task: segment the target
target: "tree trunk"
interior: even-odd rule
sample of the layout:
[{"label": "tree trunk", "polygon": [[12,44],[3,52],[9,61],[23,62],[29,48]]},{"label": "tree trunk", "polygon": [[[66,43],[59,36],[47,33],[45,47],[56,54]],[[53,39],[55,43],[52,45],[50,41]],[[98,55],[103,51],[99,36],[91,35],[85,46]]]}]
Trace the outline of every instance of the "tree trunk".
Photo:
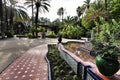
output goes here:
[{"label": "tree trunk", "polygon": [[11,4],[11,8],[10,12],[11,10],[10,15],[10,30],[13,30],[13,19],[14,15],[12,10],[12,6]]},{"label": "tree trunk", "polygon": [[6,4],[6,0],[4,0],[5,6],[5,24],[8,32],[9,29],[8,28],[8,12]]},{"label": "tree trunk", "polygon": [[63,22],[63,13],[62,15],[62,24]]},{"label": "tree trunk", "polygon": [[34,17],[33,6],[33,0],[32,1],[32,25],[34,25]]},{"label": "tree trunk", "polygon": [[1,32],[3,33],[3,11],[2,4],[2,0],[0,0],[0,18],[1,26],[0,24],[1,28]]},{"label": "tree trunk", "polygon": [[[37,31],[37,26],[38,22],[38,17],[39,13],[38,15],[39,11],[39,7],[36,7],[37,11],[36,12],[35,24],[36,28]],[[38,36],[37,33],[37,32],[36,30],[36,38]]]}]

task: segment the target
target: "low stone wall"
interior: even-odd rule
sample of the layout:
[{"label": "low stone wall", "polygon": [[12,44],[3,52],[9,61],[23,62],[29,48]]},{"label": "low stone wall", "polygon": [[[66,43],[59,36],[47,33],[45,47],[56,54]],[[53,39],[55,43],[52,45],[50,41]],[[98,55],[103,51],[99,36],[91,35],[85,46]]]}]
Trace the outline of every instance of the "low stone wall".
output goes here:
[{"label": "low stone wall", "polygon": [[[108,77],[102,75],[98,70],[95,63],[94,63],[90,61],[85,61],[81,59],[73,53],[69,52],[71,51],[66,50],[62,44],[60,44],[58,45],[58,49],[60,52],[61,56],[71,67],[75,72],[75,73],[79,75],[77,76],[80,76],[81,80],[89,80],[87,79],[92,80],[120,80],[120,76],[119,72],[114,76],[112,78],[108,78]],[[91,50],[84,47],[82,47],[80,48],[88,53],[91,53]]]}]

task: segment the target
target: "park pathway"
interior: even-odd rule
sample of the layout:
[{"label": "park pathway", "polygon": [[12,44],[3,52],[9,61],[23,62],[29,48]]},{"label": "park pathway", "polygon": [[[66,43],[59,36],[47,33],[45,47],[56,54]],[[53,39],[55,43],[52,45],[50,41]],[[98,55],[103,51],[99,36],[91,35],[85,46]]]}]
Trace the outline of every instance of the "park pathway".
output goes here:
[{"label": "park pathway", "polygon": [[[18,48],[19,48],[18,51],[11,51],[13,53],[20,53],[20,52],[19,49],[29,47],[29,46],[33,45],[33,43],[37,44],[41,44],[40,45],[30,49],[26,52],[24,52],[24,54],[15,60],[12,64],[8,65],[8,66],[0,75],[0,80],[49,80],[48,77],[49,73],[48,72],[48,65],[46,60],[45,57],[48,51],[47,43],[48,44],[57,44],[57,39],[52,39],[48,38],[50,39],[45,39],[41,40],[43,39],[38,40],[40,39],[35,40],[23,39],[17,39],[7,40],[8,43],[6,43],[6,46],[1,46],[1,48],[0,49],[3,50],[5,49],[6,50],[9,52],[9,48],[13,48],[12,50],[14,50],[14,48]],[[71,40],[63,39],[63,42],[72,41],[78,41],[82,42],[79,40]],[[1,44],[3,44],[3,42],[7,42],[6,41],[2,41]],[[27,44],[32,44],[30,45]],[[7,45],[8,44],[10,45]],[[11,45],[13,46],[10,46]],[[20,44],[20,47],[19,46]]]},{"label": "park pathway", "polygon": [[47,54],[48,49],[47,44],[43,44],[41,45],[40,45],[29,50],[24,54],[13,62],[13,63],[8,66],[9,67],[5,69],[0,75],[0,80],[48,80],[48,70],[47,63],[45,59],[45,55]]}]

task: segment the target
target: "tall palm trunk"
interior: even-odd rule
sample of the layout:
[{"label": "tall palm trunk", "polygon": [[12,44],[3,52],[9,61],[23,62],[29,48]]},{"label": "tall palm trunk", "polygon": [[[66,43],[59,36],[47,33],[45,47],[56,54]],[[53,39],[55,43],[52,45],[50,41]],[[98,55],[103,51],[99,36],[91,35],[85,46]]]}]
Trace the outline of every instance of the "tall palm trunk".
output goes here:
[{"label": "tall palm trunk", "polygon": [[6,0],[4,0],[5,6],[5,24],[8,32],[8,12],[6,4]]},{"label": "tall palm trunk", "polygon": [[32,26],[34,23],[34,17],[33,6],[33,0],[32,1]]},{"label": "tall palm trunk", "polygon": [[64,10],[62,6],[61,10],[62,8],[62,24],[63,22]]},{"label": "tall palm trunk", "polygon": [[10,29],[13,30],[13,19],[14,15],[12,10],[12,6],[11,4],[10,16]]},{"label": "tall palm trunk", "polygon": [[[37,29],[38,24],[37,26],[38,22],[39,11],[40,3],[38,1],[36,4],[36,10],[37,8],[36,13],[35,21],[36,31]],[[36,37],[38,37],[37,31],[36,32]]]},{"label": "tall palm trunk", "polygon": [[63,22],[63,13],[62,15],[62,24]]},{"label": "tall palm trunk", "polygon": [[36,16],[35,21],[35,25],[37,29],[38,18],[39,8],[37,6]]},{"label": "tall palm trunk", "polygon": [[1,32],[3,32],[3,9],[2,4],[2,0],[0,0],[0,18],[1,26],[0,24]]},{"label": "tall palm trunk", "polygon": [[[37,25],[38,27],[37,23],[38,25],[38,19],[39,7],[37,7],[36,15],[35,22],[36,29],[37,31]],[[36,31],[36,37],[38,36]]]}]

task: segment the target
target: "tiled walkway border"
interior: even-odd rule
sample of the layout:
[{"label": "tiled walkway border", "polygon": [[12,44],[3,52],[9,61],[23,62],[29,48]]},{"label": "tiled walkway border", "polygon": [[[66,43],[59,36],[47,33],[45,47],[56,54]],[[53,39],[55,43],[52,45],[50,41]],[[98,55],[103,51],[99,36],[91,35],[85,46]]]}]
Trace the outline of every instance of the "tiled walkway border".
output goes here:
[{"label": "tiled walkway border", "polygon": [[[48,51],[46,55],[45,56],[45,58],[47,63],[48,69],[48,80],[52,80],[51,75],[51,70],[50,63],[47,57]],[[48,48],[49,43],[47,46]]]}]

